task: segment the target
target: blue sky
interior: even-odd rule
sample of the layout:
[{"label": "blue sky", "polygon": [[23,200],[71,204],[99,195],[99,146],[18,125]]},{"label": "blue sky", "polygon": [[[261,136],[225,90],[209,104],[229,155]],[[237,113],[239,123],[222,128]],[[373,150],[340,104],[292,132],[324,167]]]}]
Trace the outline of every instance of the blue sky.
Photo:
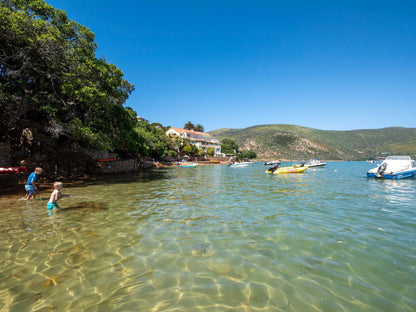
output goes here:
[{"label": "blue sky", "polygon": [[208,131],[224,128],[242,128],[265,124],[292,124],[324,130],[372,129],[395,126],[400,127],[416,127],[414,115],[416,99],[416,1],[316,0],[162,0],[46,0],[48,4],[67,12],[69,18],[87,27],[96,35],[97,55],[120,68],[129,82],[136,86],[126,105],[151,122],[159,122],[166,126],[182,127],[188,121],[201,125]]}]

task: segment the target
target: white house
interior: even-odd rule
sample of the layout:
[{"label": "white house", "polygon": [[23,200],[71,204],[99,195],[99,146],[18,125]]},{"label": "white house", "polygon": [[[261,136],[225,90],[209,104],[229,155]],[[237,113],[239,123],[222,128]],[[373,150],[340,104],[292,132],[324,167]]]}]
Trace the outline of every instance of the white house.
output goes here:
[{"label": "white house", "polygon": [[211,136],[211,135],[207,133],[189,130],[174,127],[170,127],[166,132],[166,135],[173,134],[190,140],[190,143],[201,149],[206,153],[208,148],[210,147],[214,148],[214,156],[221,156],[221,145],[219,141]]}]

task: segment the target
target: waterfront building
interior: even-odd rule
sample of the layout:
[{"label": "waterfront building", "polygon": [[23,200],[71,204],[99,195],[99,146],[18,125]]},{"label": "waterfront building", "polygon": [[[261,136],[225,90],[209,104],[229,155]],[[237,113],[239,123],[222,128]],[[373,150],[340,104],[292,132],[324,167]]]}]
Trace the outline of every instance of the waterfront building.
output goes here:
[{"label": "waterfront building", "polygon": [[166,135],[177,135],[190,141],[190,143],[201,149],[206,153],[208,148],[214,148],[214,156],[221,156],[221,143],[216,139],[207,133],[190,130],[183,129],[174,127],[170,127],[166,132]]}]

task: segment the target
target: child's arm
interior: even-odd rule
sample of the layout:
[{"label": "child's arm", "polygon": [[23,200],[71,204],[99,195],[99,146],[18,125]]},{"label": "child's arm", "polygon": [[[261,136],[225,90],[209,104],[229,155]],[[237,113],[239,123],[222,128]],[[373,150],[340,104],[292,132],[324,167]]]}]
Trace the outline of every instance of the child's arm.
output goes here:
[{"label": "child's arm", "polygon": [[35,188],[33,189],[38,190],[37,186],[35,182],[37,178],[36,176],[36,178],[32,178],[30,184]]},{"label": "child's arm", "polygon": [[63,194],[59,192],[58,199],[65,197],[71,197],[71,195],[69,194]]}]

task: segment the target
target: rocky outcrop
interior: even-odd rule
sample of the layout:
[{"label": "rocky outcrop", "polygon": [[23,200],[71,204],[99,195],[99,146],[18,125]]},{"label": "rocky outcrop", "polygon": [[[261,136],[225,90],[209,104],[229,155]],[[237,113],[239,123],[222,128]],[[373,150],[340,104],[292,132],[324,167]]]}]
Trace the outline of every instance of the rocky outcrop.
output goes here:
[{"label": "rocky outcrop", "polygon": [[103,162],[103,161],[97,163],[96,173],[99,174],[106,174],[125,173],[137,171],[139,169],[139,165],[137,161],[138,160],[132,159],[128,160],[118,161],[107,161]]},{"label": "rocky outcrop", "polygon": [[9,167],[13,165],[12,162],[12,150],[9,142],[0,142],[0,167]]}]

